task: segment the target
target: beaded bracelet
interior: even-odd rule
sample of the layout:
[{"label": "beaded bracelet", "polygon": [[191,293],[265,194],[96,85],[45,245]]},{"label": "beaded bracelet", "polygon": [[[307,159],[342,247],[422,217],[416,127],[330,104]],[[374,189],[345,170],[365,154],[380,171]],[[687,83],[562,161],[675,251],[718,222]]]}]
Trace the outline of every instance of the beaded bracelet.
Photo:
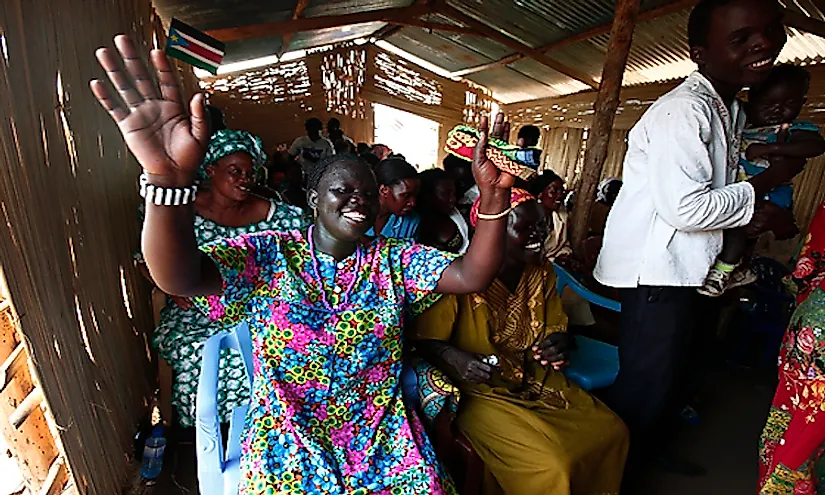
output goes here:
[{"label": "beaded bracelet", "polygon": [[503,211],[497,214],[484,214],[479,212],[476,217],[480,220],[497,220],[506,217],[512,210],[512,208],[508,208]]},{"label": "beaded bracelet", "polygon": [[198,183],[184,188],[166,188],[150,184],[148,176],[143,172],[140,177],[139,181],[140,187],[140,196],[155,205],[160,206],[179,206],[189,204],[194,202],[197,194]]}]

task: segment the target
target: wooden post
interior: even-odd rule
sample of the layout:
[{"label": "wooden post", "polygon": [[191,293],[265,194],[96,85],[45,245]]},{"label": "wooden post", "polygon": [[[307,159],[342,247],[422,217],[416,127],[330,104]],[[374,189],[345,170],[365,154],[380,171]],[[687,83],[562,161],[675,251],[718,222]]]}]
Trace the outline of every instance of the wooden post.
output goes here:
[{"label": "wooden post", "polygon": [[584,243],[587,236],[589,216],[595,199],[596,190],[608,151],[609,139],[619,101],[619,95],[627,60],[632,43],[633,33],[640,7],[640,0],[618,0],[600,85],[594,108],[594,115],[587,142],[581,179],[577,193],[571,226],[572,241],[575,253],[580,257],[584,252]]}]

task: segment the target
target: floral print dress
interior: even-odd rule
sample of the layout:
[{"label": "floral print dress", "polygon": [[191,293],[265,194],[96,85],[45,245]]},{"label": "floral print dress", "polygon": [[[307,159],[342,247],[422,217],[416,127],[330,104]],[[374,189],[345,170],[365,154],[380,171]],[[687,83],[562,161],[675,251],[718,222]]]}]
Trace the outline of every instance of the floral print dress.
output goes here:
[{"label": "floral print dress", "polygon": [[311,256],[305,232],[297,231],[286,233],[267,232],[217,242],[202,248],[213,258],[223,275],[223,295],[197,299],[212,319],[231,325],[248,316],[253,344],[254,375],[251,407],[246,420],[242,443],[241,494],[455,494],[448,476],[439,465],[417,417],[406,410],[401,395],[402,330],[405,314],[418,314],[436,300],[432,293],[446,267],[455,259],[451,255],[404,240],[380,238],[363,247],[359,265],[356,253],[339,262],[321,253]]},{"label": "floral print dress", "polygon": [[[208,338],[225,328],[215,323],[194,306],[183,308],[168,299],[167,304],[161,312],[160,321],[151,338],[152,347],[157,351],[159,356],[169,363],[173,370],[173,384],[171,402],[177,413],[178,424],[184,427],[192,427],[195,423],[195,401],[200,373],[203,345]],[[260,222],[240,227],[226,227],[199,215],[195,216],[195,233],[198,244],[202,245],[224,238],[233,238],[240,235],[270,230],[280,230],[284,231],[302,228],[309,223],[300,209],[278,202],[272,202],[267,218]],[[249,400],[249,389],[240,355],[235,350],[223,349],[219,375],[218,403],[222,422],[228,422],[235,407]]]},{"label": "floral print dress", "polygon": [[812,223],[793,275],[800,288],[797,307],[783,341],[779,363],[779,383],[760,443],[760,495],[825,495],[825,389],[825,202],[820,206]]}]

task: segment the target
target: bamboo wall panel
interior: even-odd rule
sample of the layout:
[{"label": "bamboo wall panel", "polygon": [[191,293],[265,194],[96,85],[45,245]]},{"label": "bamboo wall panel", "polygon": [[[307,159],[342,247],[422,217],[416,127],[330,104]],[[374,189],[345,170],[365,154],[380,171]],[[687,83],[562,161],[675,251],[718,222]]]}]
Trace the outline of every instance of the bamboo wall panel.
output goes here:
[{"label": "bamboo wall panel", "polygon": [[0,34],[3,38],[0,59],[0,202],[3,217],[0,223],[0,258],[40,380],[54,416],[80,494],[116,495],[133,470],[128,454],[137,422],[145,413],[154,382],[146,334],[152,327],[148,288],[131,263],[131,252],[138,246],[139,226],[136,220],[136,180],[139,169],[127,151],[117,128],[94,100],[88,88],[88,79],[103,76],[92,55],[97,46],[110,45],[114,33],[129,33],[147,49],[152,43],[152,12],[149,0],[75,0],[67,3],[48,0],[8,0],[0,4]]}]

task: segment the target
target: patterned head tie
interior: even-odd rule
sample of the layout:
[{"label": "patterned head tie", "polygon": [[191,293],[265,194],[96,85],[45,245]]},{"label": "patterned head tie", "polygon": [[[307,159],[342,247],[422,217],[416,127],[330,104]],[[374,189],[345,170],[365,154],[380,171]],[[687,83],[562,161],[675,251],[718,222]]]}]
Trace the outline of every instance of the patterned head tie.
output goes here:
[{"label": "patterned head tie", "polygon": [[[536,198],[527,191],[519,188],[512,188],[508,212],[512,211],[521,204],[531,200],[535,201]],[[478,217],[480,202],[480,197],[475,200],[472,206],[470,213],[470,221],[473,227],[476,227],[478,222]]]},{"label": "patterned head tie", "polygon": [[256,172],[266,162],[267,156],[263,150],[263,146],[260,138],[246,131],[223,129],[215,132],[211,138],[202,164],[198,172],[199,177],[203,180],[208,178],[206,173],[206,169],[208,165],[215,163],[219,160],[236,152],[243,151],[249,154],[252,158],[254,168]]}]

